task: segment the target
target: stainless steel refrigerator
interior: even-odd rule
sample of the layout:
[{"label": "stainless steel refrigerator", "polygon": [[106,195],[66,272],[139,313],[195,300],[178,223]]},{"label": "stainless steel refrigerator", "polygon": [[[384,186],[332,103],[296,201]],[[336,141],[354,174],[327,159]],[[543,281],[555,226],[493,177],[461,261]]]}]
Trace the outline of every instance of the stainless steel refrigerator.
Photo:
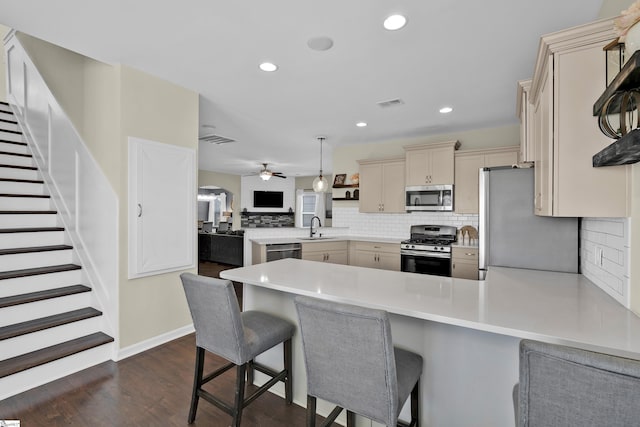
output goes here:
[{"label": "stainless steel refrigerator", "polygon": [[489,266],[497,266],[576,273],[579,269],[579,233],[578,218],[543,217],[534,215],[534,168],[523,168],[500,167],[480,169],[479,186],[479,279],[484,280]]}]

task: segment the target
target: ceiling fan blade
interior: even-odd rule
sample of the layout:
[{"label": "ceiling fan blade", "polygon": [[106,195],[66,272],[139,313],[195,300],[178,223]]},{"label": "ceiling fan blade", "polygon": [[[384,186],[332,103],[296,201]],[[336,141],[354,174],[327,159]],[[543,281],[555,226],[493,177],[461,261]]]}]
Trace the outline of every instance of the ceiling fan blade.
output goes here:
[{"label": "ceiling fan blade", "polygon": [[287,177],[283,175],[274,173],[273,172],[271,176],[274,177],[276,177],[286,179]]}]

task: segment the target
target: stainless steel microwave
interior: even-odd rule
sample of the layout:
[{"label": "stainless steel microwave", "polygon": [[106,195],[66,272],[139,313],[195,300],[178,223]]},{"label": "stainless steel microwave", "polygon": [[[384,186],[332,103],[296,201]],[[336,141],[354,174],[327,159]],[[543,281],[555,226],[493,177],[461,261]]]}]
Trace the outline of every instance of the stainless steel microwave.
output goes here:
[{"label": "stainless steel microwave", "polygon": [[406,186],[405,205],[406,211],[453,211],[453,205],[454,195],[453,191],[454,185],[433,185],[431,186]]}]

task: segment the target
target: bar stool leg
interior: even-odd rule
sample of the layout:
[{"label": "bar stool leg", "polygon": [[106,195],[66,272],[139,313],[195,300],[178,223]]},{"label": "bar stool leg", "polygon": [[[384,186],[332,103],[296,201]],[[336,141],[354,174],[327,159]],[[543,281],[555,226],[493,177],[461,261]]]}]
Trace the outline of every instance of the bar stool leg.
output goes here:
[{"label": "bar stool leg", "polygon": [[307,412],[306,410],[307,421],[306,426],[309,427],[315,427],[316,423],[316,398],[312,396],[308,395],[307,396]]},{"label": "bar stool leg", "polygon": [[240,427],[242,412],[244,404],[245,374],[246,376],[246,364],[242,364],[237,366],[237,373],[235,395],[235,403],[232,414],[233,418],[232,426],[236,427]]},{"label": "bar stool leg", "polygon": [[284,381],[285,385],[285,394],[286,404],[289,405],[292,403],[292,347],[292,343],[291,339],[287,339],[289,340],[284,341],[284,366],[287,372],[287,375]]},{"label": "bar stool leg", "polygon": [[199,398],[198,392],[201,386],[203,374],[205,352],[203,348],[196,347],[196,354],[195,369],[193,385],[192,396],[188,418],[188,423],[191,424],[194,422],[197,410]]},{"label": "bar stool leg", "polygon": [[250,360],[247,364],[247,384],[249,385],[253,385],[254,381],[254,360]]}]

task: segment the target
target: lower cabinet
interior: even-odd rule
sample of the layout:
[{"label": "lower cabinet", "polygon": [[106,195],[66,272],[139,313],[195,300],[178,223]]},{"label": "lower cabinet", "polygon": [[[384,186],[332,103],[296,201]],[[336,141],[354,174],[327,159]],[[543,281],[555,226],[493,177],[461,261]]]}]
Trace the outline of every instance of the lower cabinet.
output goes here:
[{"label": "lower cabinet", "polygon": [[339,264],[348,264],[348,241],[338,241],[330,242],[324,241],[324,242],[302,243],[302,259],[306,260]]},{"label": "lower cabinet", "polygon": [[478,248],[458,247],[453,246],[452,249],[452,277],[455,278],[478,280]]},{"label": "lower cabinet", "polygon": [[350,265],[362,267],[374,268],[397,271],[401,269],[400,244],[397,244],[359,241],[352,241],[350,244]]}]

